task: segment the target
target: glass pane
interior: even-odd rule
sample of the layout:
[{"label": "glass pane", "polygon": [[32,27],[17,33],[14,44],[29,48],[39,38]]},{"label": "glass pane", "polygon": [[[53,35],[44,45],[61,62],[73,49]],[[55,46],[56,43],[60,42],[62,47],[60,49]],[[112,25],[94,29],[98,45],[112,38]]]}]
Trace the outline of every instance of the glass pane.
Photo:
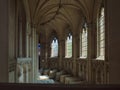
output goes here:
[{"label": "glass pane", "polygon": [[97,52],[99,55],[97,56],[104,56],[105,51],[104,53],[105,47],[104,49],[105,45],[105,23],[104,12],[104,8],[102,8],[100,14],[101,12],[100,16],[101,15],[99,19],[98,18],[99,22],[98,20],[99,24],[98,22],[99,27],[98,25],[97,38]]},{"label": "glass pane", "polygon": [[55,39],[52,41],[51,48],[51,57],[55,57],[58,56],[58,41],[59,40]]},{"label": "glass pane", "polygon": [[82,36],[81,41],[81,43],[80,46],[81,44],[80,49],[80,56],[83,57],[87,57],[87,30],[86,32],[83,28],[83,32],[81,36]]},{"label": "glass pane", "polygon": [[66,45],[67,43],[66,48],[66,57],[71,57],[72,55],[72,36],[68,36],[67,39],[66,43],[67,41]]}]

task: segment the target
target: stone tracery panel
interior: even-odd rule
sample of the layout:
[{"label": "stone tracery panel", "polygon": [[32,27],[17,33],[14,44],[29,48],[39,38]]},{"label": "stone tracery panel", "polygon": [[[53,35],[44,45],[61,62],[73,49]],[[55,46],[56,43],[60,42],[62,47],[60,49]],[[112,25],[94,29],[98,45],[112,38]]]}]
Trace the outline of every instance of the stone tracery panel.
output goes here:
[{"label": "stone tracery panel", "polygon": [[86,80],[87,78],[87,61],[85,60],[79,60],[78,63],[79,67],[78,65],[78,73],[77,74],[79,78]]},{"label": "stone tracery panel", "polygon": [[32,70],[32,65],[31,58],[17,58],[17,67],[16,68],[17,72],[16,76],[17,74],[16,78],[18,83],[28,83],[29,81],[29,84],[31,80],[29,80],[33,77],[31,77],[31,73],[30,73]]},{"label": "stone tracery panel", "polygon": [[97,61],[99,60],[93,60],[92,63],[92,73],[91,71],[92,75],[92,79],[93,83],[98,84],[107,84],[107,81],[106,81],[108,78],[108,68],[105,68],[109,65],[104,61],[99,61],[101,60]]}]

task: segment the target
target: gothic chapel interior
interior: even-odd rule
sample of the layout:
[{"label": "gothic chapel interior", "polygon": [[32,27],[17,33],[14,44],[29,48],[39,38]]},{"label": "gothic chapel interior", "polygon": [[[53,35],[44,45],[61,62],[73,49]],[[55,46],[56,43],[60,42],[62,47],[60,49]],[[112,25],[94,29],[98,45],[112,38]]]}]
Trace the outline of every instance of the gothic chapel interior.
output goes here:
[{"label": "gothic chapel interior", "polygon": [[120,6],[120,0],[0,0],[0,83],[21,83],[54,84],[93,84],[97,85],[106,84],[120,84],[120,23],[120,14],[119,10]]}]

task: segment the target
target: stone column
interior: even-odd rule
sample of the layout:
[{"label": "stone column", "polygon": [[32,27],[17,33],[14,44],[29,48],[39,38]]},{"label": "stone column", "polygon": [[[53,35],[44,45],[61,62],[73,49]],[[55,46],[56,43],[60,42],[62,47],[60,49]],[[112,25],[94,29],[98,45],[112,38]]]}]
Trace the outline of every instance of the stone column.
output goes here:
[{"label": "stone column", "polygon": [[9,23],[8,18],[9,20],[8,15],[8,0],[0,0],[0,12],[3,14],[0,14],[0,82],[2,82],[3,84],[3,82],[7,83],[9,78],[8,75],[8,48],[9,50],[8,45],[9,45],[8,42],[8,35],[9,37],[8,33],[9,35],[8,28],[8,24],[9,26],[8,21]]},{"label": "stone column", "polygon": [[30,48],[29,42],[30,44],[30,36],[29,38],[30,34],[30,27],[29,29],[30,25],[27,21],[26,32],[26,57],[29,57],[29,52],[30,52],[29,48],[30,50],[29,46]]},{"label": "stone column", "polygon": [[62,64],[63,54],[63,50],[64,52],[63,48],[64,44],[63,46],[64,41],[61,37],[60,39],[59,42],[58,46],[59,44],[59,50],[58,48],[59,56],[59,69],[62,69]]},{"label": "stone column", "polygon": [[32,66],[33,70],[32,68],[33,77],[33,81],[34,83],[36,79],[37,69],[38,71],[37,64],[37,59],[38,61],[37,53],[38,55],[37,50],[37,43],[38,45],[37,37],[36,28],[34,27],[32,27],[32,61],[33,59],[32,64]]},{"label": "stone column", "polygon": [[37,34],[36,40],[37,38],[36,43],[37,48],[36,52],[37,50],[36,55],[37,58],[36,61],[37,59],[36,64],[37,67],[36,68],[38,74],[39,70],[39,60],[38,51],[38,47],[39,39],[39,35]]},{"label": "stone column", "polygon": [[77,36],[79,35],[73,34],[73,38],[71,39],[73,39],[72,44],[72,58],[73,58],[71,62],[73,62],[73,73],[75,77],[77,75],[76,66],[77,64],[76,63],[77,59],[76,61],[77,57],[77,52],[78,48],[77,50],[77,45],[79,42],[77,40]]},{"label": "stone column", "polygon": [[30,49],[29,53],[29,56],[32,57],[32,31],[29,37],[29,46],[30,44],[29,51]]},{"label": "stone column", "polygon": [[24,56],[22,54],[22,45],[23,47],[22,41],[22,37],[23,39],[22,34],[22,18],[19,18],[19,27],[18,25],[19,29],[19,57],[20,57]]},{"label": "stone column", "polygon": [[64,61],[65,55],[65,38],[64,37],[60,40],[62,40],[61,43],[61,56],[62,54],[61,59],[61,68],[65,70],[67,68],[63,66],[65,66],[65,59]]},{"label": "stone column", "polygon": [[[29,55],[31,59],[32,57],[32,60],[30,64],[31,68],[28,69],[32,69],[28,71],[30,71],[29,74],[29,82],[32,83],[33,81],[33,71],[32,73],[33,69],[32,67],[33,63],[32,65],[33,59],[33,55],[31,54],[33,54],[32,50],[33,52],[33,48],[32,45],[33,47],[32,36],[32,30],[29,36]],[[32,28],[31,27],[31,29],[32,29]]]},{"label": "stone column", "polygon": [[38,35],[36,31],[35,34],[35,80],[37,78],[38,72],[38,67],[39,69],[38,64],[39,64],[38,61]]},{"label": "stone column", "polygon": [[91,61],[93,57],[92,52],[93,54],[92,50],[93,51],[95,47],[93,45],[93,40],[92,42],[93,38],[93,32],[92,34],[93,30],[93,23],[88,23],[87,26],[88,31],[87,29],[88,35],[88,51],[87,55],[88,55],[87,68],[88,71],[87,72],[88,77],[86,77],[88,82],[91,83],[92,75],[91,65]]},{"label": "stone column", "polygon": [[35,27],[32,27],[32,39],[31,37],[32,41],[31,39],[32,47],[31,45],[32,51],[31,49],[32,61],[32,80],[33,84],[35,80],[35,76],[34,72],[35,74],[34,68],[35,70],[34,66],[35,68],[35,62],[34,64],[35,60]]},{"label": "stone column", "polygon": [[92,73],[91,68],[91,62],[92,56],[91,58],[92,52],[91,54],[92,50],[92,23],[87,23],[87,30],[88,34],[87,39],[88,37],[87,41],[88,39],[88,47],[87,60],[88,58],[87,65],[87,73],[86,73],[88,77],[86,77],[87,80],[90,84],[91,82],[91,77],[92,79],[91,73],[92,75],[91,71]]},{"label": "stone column", "polygon": [[36,70],[36,46],[37,48],[36,43],[36,28],[34,28],[34,59],[33,60],[34,64],[34,68],[33,66],[34,70],[34,82],[36,82],[36,73],[37,75]]}]

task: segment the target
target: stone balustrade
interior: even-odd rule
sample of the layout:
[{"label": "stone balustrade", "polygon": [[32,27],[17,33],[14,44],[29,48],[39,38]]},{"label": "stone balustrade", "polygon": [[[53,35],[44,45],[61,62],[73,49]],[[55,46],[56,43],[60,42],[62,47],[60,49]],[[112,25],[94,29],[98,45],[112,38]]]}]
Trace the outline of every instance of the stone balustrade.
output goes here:
[{"label": "stone balustrade", "polygon": [[30,83],[32,78],[32,59],[30,58],[17,58],[17,82],[20,83]]}]

